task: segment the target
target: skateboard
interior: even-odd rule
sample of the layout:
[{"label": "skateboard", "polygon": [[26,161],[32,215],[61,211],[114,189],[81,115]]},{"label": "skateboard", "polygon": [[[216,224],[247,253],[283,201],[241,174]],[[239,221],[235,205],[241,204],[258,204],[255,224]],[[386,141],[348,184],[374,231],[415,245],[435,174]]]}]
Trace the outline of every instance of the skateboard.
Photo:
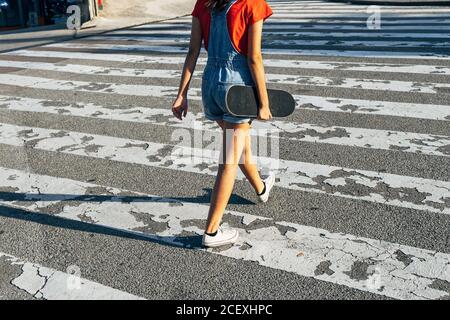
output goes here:
[{"label": "skateboard", "polygon": [[[241,85],[237,85],[229,88],[226,95],[226,107],[229,113],[234,116],[253,118],[257,118],[259,109],[258,95],[255,87]],[[269,106],[273,117],[286,117],[292,114],[295,109],[296,103],[292,95],[285,91],[280,90],[268,89],[269,102]]]}]

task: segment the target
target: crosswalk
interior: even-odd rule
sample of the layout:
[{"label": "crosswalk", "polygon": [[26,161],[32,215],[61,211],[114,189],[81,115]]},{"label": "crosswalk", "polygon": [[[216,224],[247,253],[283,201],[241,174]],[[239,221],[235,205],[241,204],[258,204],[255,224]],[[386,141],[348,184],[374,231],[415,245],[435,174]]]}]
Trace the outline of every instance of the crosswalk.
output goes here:
[{"label": "crosswalk", "polygon": [[[16,212],[23,216],[36,214],[89,225],[96,225],[142,237],[145,244],[156,244],[155,251],[171,262],[177,254],[193,260],[212,256],[215,261],[250,266],[253,273],[281,272],[279,286],[304,288],[299,282],[314,280],[318,287],[333,288],[340,298],[354,298],[362,294],[399,299],[448,299],[450,295],[450,35],[450,8],[439,7],[381,7],[381,30],[367,29],[367,6],[319,1],[269,1],[275,13],[266,23],[264,33],[265,64],[269,86],[290,91],[297,101],[297,110],[288,118],[255,124],[255,136],[276,131],[270,142],[278,151],[259,155],[258,160],[264,168],[276,170],[278,178],[271,203],[258,206],[243,176],[239,175],[235,194],[224,217],[224,223],[238,229],[241,237],[237,245],[214,250],[200,249],[199,239],[208,210],[208,197],[204,189],[212,186],[217,167],[219,132],[216,126],[203,118],[201,100],[201,77],[207,56],[202,52],[190,92],[190,113],[182,123],[172,117],[170,106],[176,91],[189,37],[190,16],[71,41],[0,54],[0,226],[7,227]],[[161,297],[158,292],[168,290],[143,266],[133,266],[145,275],[134,287],[112,279],[133,271],[99,274],[87,265],[80,265],[80,270],[86,270],[77,289],[69,288],[66,263],[45,267],[37,262],[20,260],[30,256],[25,249],[10,248],[5,241],[0,247],[0,265],[7,264],[20,269],[10,284],[35,298],[150,299]],[[168,277],[195,278],[195,270],[186,264],[182,270],[168,262],[163,268]],[[203,277],[225,280],[232,274],[218,275],[213,269]],[[263,288],[257,276],[248,278],[247,287]],[[206,281],[201,289],[206,291],[215,281]],[[315,290],[309,289],[313,298],[322,296]],[[112,258],[103,263],[114,266],[117,262]],[[183,287],[187,299],[194,294]],[[289,280],[295,274],[298,284]],[[81,249],[72,255],[84,255]],[[119,244],[121,237],[110,240]],[[218,292],[216,298],[228,295]]]},{"label": "crosswalk", "polygon": [[[21,270],[20,275],[12,280],[11,284],[27,293],[37,299],[54,300],[82,300],[88,298],[98,300],[112,299],[113,300],[141,300],[142,298],[111,288],[102,285],[66,272],[63,272],[49,268],[44,267],[40,265],[22,261],[19,258],[0,252],[0,258],[11,265],[18,266]],[[72,287],[72,290],[66,290]]]}]

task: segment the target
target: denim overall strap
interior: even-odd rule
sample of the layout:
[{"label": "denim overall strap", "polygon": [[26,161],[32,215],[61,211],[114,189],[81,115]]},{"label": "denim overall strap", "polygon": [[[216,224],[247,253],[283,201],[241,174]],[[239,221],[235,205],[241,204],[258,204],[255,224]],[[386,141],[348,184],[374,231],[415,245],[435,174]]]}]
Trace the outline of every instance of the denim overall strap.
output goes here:
[{"label": "denim overall strap", "polygon": [[232,69],[236,69],[247,66],[247,61],[246,57],[237,52],[231,40],[228,29],[227,16],[228,13],[233,4],[237,3],[237,0],[231,0],[223,10],[219,10],[213,9],[211,12],[211,25],[209,37],[208,52],[208,64],[217,67],[228,67]]}]

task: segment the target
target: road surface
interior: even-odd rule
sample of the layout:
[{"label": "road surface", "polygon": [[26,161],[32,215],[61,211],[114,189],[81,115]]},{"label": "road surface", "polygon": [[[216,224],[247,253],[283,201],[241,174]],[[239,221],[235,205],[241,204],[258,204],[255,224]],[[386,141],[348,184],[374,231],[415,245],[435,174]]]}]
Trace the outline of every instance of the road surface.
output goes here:
[{"label": "road surface", "polygon": [[100,35],[0,54],[0,271],[0,299],[390,299],[448,299],[450,295],[450,36],[450,9],[446,7],[381,7],[381,30],[367,28],[367,6],[311,1],[270,1],[275,13],[266,23],[264,34],[265,62],[269,87],[291,91],[299,104],[291,117],[254,125],[257,138],[268,142],[265,132],[272,133],[264,164],[277,166],[277,182],[268,205],[258,204],[249,184],[240,177],[223,222],[240,230],[241,239],[235,246],[212,250],[198,248],[216,168],[214,152],[204,152],[219,132],[214,124],[203,119],[200,93],[201,76],[206,60],[203,52],[190,91],[190,115],[181,123],[171,116],[170,106],[176,92],[189,34],[189,16]]}]

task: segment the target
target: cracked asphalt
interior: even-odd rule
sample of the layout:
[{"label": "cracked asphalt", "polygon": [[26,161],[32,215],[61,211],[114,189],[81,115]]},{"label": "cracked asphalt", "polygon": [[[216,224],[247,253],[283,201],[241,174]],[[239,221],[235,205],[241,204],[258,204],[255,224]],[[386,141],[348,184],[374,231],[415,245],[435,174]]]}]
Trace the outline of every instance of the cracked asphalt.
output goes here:
[{"label": "cracked asphalt", "polygon": [[[292,116],[259,128],[279,129],[279,135],[271,142],[278,145],[279,160],[278,177],[268,205],[260,205],[246,180],[238,179],[223,223],[240,231],[240,243],[208,251],[199,247],[217,164],[204,159],[196,164],[171,156],[188,136],[187,152],[212,146],[220,136],[215,125],[203,119],[199,90],[204,63],[199,63],[193,82],[189,118],[179,123],[170,115],[170,105],[178,84],[185,45],[172,40],[186,37],[176,31],[189,29],[188,18],[143,26],[116,35],[125,39],[113,40],[110,34],[0,55],[0,84],[0,299],[106,298],[187,299],[450,299],[450,104],[450,71],[449,48],[436,45],[447,40],[450,15],[440,7],[426,7],[434,12],[413,17],[385,16],[387,30],[371,31],[361,22],[345,21],[358,6],[339,3],[349,12],[326,18],[317,12],[329,10],[320,3],[269,1],[276,13],[267,23],[266,31],[271,33],[265,46],[269,86],[289,91],[296,96],[299,106]],[[84,285],[92,286],[92,297],[68,290],[65,283],[73,265],[80,269]],[[159,43],[148,42],[154,31],[171,31],[157,35]],[[326,44],[298,44],[305,39],[312,42],[326,40]],[[55,275],[52,281],[45,281],[45,274]],[[418,42],[430,42],[430,46],[416,46]],[[405,45],[388,45],[400,39]],[[73,66],[73,73],[60,68]],[[339,31],[345,35],[329,35]],[[27,67],[16,64],[27,62]]]}]

